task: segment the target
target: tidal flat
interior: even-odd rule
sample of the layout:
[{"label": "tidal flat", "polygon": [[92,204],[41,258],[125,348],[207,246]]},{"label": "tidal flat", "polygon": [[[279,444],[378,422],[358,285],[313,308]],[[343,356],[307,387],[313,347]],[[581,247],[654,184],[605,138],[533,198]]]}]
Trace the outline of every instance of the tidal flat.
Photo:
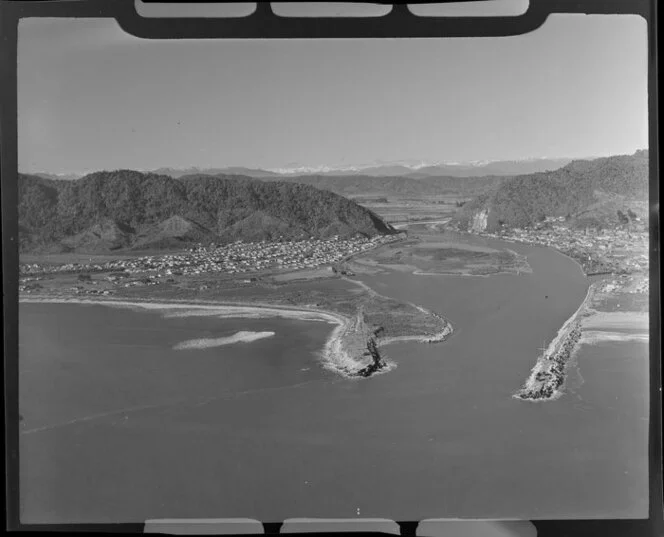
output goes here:
[{"label": "tidal flat", "polygon": [[411,234],[406,240],[381,246],[367,253],[358,255],[353,258],[351,268],[363,274],[369,271],[393,270],[413,273],[419,275],[458,275],[481,276],[502,273],[527,273],[531,271],[526,258],[512,249],[491,247],[478,241],[469,241],[467,237],[459,233],[439,231],[425,228]]}]

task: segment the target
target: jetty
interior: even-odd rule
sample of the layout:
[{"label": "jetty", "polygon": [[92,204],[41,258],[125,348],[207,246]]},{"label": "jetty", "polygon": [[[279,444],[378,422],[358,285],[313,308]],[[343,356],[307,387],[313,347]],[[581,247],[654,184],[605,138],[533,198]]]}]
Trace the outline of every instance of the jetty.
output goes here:
[{"label": "jetty", "polygon": [[579,307],[563,325],[556,336],[539,357],[529,376],[520,390],[515,393],[514,397],[523,400],[538,401],[554,399],[559,396],[565,381],[567,366],[577,347],[582,335],[581,319],[591,302],[595,291],[595,285],[591,284],[583,301]]}]

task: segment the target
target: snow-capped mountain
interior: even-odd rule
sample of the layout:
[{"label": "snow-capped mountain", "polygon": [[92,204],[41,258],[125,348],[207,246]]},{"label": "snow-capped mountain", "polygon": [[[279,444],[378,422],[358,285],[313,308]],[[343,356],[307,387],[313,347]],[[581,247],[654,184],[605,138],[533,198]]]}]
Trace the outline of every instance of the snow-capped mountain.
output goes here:
[{"label": "snow-capped mountain", "polygon": [[277,168],[267,168],[266,171],[270,171],[282,175],[321,174],[361,174],[374,171],[383,170],[388,171],[392,170],[397,174],[408,173],[428,166],[435,165],[438,163],[418,160],[383,161],[380,160],[370,163],[351,165],[341,165],[335,166],[323,165],[311,166],[292,164]]},{"label": "snow-capped mountain", "polygon": [[42,172],[39,172],[32,174],[46,179],[63,180],[76,180],[80,178],[86,174],[83,172],[61,173],[51,174]]},{"label": "snow-capped mountain", "polygon": [[521,160],[501,161],[479,160],[467,162],[429,162],[421,160],[405,160],[389,162],[376,162],[362,165],[330,166],[325,165],[315,166],[300,166],[296,165],[266,170],[284,176],[307,175],[354,175],[387,176],[425,177],[434,176],[452,176],[465,177],[489,175],[514,175],[532,173],[557,169],[569,163],[572,159],[568,158],[531,158]]}]

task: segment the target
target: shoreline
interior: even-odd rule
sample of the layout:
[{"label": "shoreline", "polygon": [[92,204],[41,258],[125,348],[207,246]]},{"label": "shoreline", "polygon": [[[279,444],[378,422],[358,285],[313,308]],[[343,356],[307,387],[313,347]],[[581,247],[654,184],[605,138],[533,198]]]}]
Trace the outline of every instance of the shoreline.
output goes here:
[{"label": "shoreline", "polygon": [[[429,336],[396,336],[380,338],[377,342],[379,346],[387,345],[392,343],[407,342],[432,343],[444,342],[453,332],[453,327],[450,321],[440,315],[414,303],[410,302],[408,304],[423,313],[434,317],[440,320],[445,326],[440,332]],[[353,280],[343,276],[342,279],[358,286],[365,290],[372,296],[382,296],[368,285],[360,280]]]},{"label": "shoreline", "polygon": [[551,342],[539,357],[523,385],[512,397],[521,400],[535,402],[554,400],[561,396],[567,375],[567,368],[577,350],[582,334],[581,318],[586,314],[592,302],[596,289],[595,283],[591,283],[584,299],[575,312],[567,319]]},{"label": "shoreline", "polygon": [[523,240],[509,239],[491,234],[477,233],[465,232],[471,235],[485,238],[487,237],[491,239],[498,240],[509,243],[530,246],[535,246],[550,249],[574,262],[579,268],[586,278],[590,276],[585,270],[579,261],[559,249],[547,244]]},{"label": "shoreline", "polygon": [[521,273],[531,273],[532,271],[528,272],[524,270],[519,272],[513,271],[498,271],[487,274],[475,274],[459,272],[424,272],[418,271],[412,272],[413,275],[420,276],[451,276],[468,277],[483,278],[487,278],[498,275],[506,274],[517,275],[521,275]]},{"label": "shoreline", "polygon": [[351,374],[354,368],[359,370],[365,364],[359,364],[350,355],[344,347],[343,337],[351,324],[351,320],[337,313],[321,310],[262,304],[251,305],[234,302],[216,302],[202,301],[198,302],[184,301],[158,301],[147,299],[142,300],[138,299],[128,300],[68,297],[51,297],[33,295],[29,297],[19,297],[19,302],[30,303],[64,303],[86,305],[100,305],[125,308],[129,309],[136,308],[151,310],[190,310],[207,311],[209,315],[231,318],[284,318],[305,321],[322,321],[337,325],[327,339],[323,348],[324,368],[338,372],[344,376]]},{"label": "shoreline", "polygon": [[[127,300],[112,298],[85,298],[61,296],[30,295],[19,297],[19,303],[40,303],[92,305],[100,305],[130,309],[137,308],[152,310],[181,310],[182,314],[175,313],[171,316],[196,315],[190,310],[195,310],[201,314],[229,318],[282,318],[306,321],[321,321],[337,325],[324,343],[322,351],[322,367],[346,378],[367,377],[394,369],[396,364],[384,360],[377,350],[380,346],[403,341],[415,341],[423,343],[433,343],[445,341],[452,332],[452,325],[440,316],[416,306],[421,311],[439,317],[445,324],[445,328],[439,333],[432,336],[396,336],[382,339],[367,329],[359,311],[357,317],[350,318],[335,312],[312,308],[283,306],[260,303],[250,304],[234,302],[189,301],[137,299]],[[362,282],[355,282],[372,294],[379,294]]]}]

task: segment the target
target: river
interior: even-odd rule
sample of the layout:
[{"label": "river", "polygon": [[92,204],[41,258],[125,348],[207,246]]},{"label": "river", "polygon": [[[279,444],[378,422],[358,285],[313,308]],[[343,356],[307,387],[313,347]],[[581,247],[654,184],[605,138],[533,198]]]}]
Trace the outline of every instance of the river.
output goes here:
[{"label": "river", "polygon": [[[345,380],[319,367],[318,354],[333,324],[279,319],[164,318],[159,312],[67,304],[20,304],[21,497],[23,522],[140,522],[148,518],[211,517],[247,517],[276,522],[289,517],[385,517],[400,521],[435,517],[484,518],[594,518],[647,516],[648,353],[643,342],[614,342],[582,346],[563,398],[547,403],[528,403],[510,397],[526,378],[540,351],[582,301],[589,284],[575,261],[546,248],[509,244],[510,248],[528,256],[533,274],[502,274],[489,277],[421,276],[397,272],[360,278],[379,293],[415,303],[446,316],[454,325],[453,337],[441,344],[398,343],[382,349],[399,367],[368,379]],[[240,331],[272,331],[276,335],[252,342],[198,350],[173,350],[177,343],[189,339],[226,337]],[[486,244],[506,246],[490,239]]]}]

